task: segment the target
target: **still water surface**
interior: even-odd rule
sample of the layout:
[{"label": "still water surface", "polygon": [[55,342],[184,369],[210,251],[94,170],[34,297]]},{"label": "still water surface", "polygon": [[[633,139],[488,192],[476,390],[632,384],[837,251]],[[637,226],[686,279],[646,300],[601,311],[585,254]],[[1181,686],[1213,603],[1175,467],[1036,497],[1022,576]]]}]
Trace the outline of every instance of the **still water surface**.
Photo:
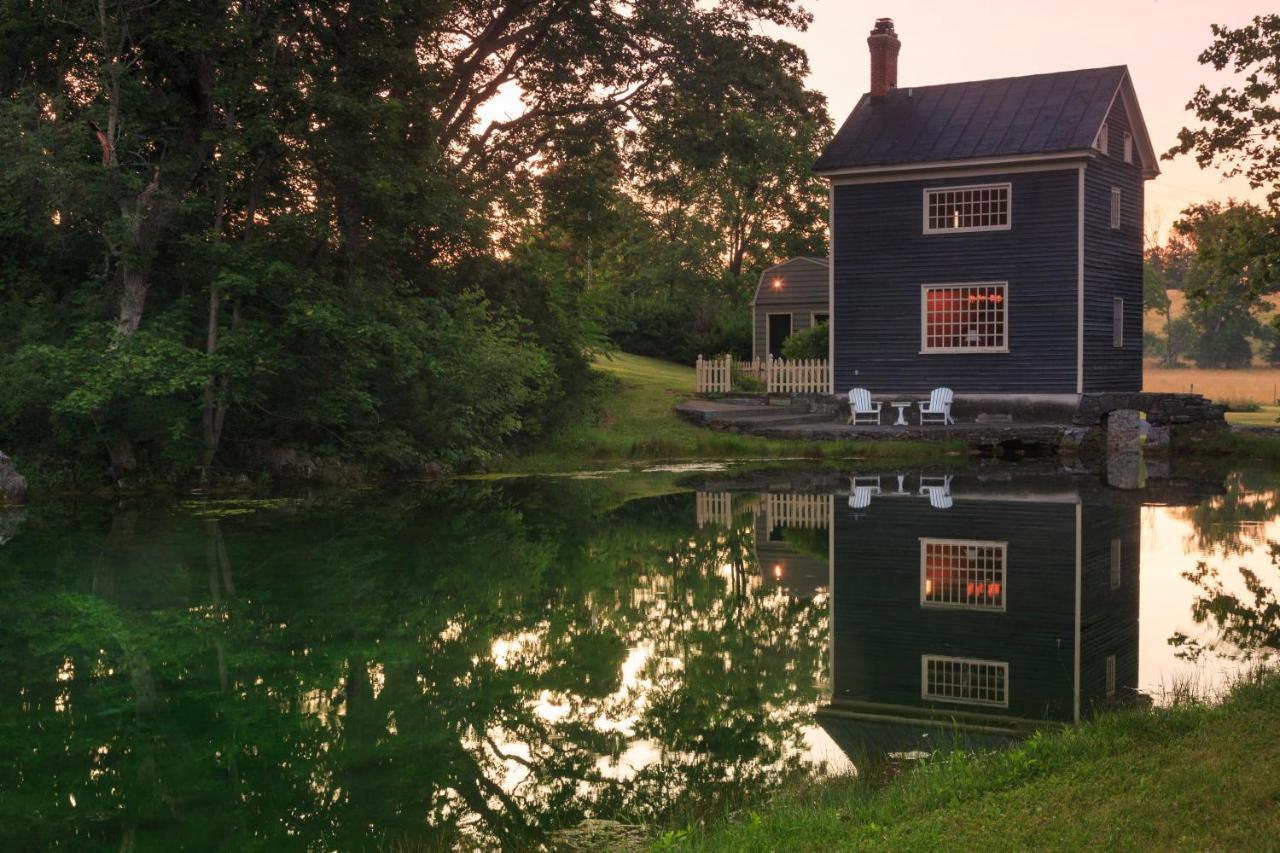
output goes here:
[{"label": "still water surface", "polygon": [[534,846],[589,817],[647,824],[766,791],[791,775],[846,771],[877,755],[928,751],[949,736],[997,737],[1081,718],[1110,705],[1157,702],[1176,684],[1211,690],[1280,644],[1274,543],[1280,539],[1280,474],[1233,473],[1120,492],[1081,475],[985,469],[955,474],[903,471],[853,478],[811,472],[730,482],[675,486],[676,475],[451,484],[419,494],[148,506],[48,505],[0,516],[0,842],[3,849],[421,848]]}]

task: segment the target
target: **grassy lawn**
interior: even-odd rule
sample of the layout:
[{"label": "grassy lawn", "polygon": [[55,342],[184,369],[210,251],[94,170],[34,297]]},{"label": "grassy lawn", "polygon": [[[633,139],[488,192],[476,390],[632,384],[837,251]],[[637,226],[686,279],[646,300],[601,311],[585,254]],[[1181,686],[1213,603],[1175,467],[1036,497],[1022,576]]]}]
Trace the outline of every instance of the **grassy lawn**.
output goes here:
[{"label": "grassy lawn", "polygon": [[1228,412],[1226,418],[1229,423],[1254,426],[1280,427],[1280,406],[1260,406],[1258,411],[1252,412]]},{"label": "grassy lawn", "polygon": [[558,472],[666,462],[686,462],[700,460],[763,459],[788,458],[858,460],[888,464],[908,464],[968,453],[963,443],[894,441],[848,442],[774,440],[699,427],[677,418],[672,406],[694,395],[694,369],[655,359],[625,354],[613,354],[598,358],[595,368],[615,378],[615,388],[607,395],[597,422],[576,426],[549,438],[536,452],[518,459],[500,460],[492,469],[512,473]]},{"label": "grassy lawn", "polygon": [[820,849],[965,850],[1064,849],[1148,850],[1275,849],[1280,833],[1280,679],[1240,685],[1221,706],[1192,705],[1111,715],[1075,728],[1037,736],[1014,750],[937,760],[878,787],[849,778],[817,782],[706,830],[667,833],[654,847],[690,850],[816,850]]}]

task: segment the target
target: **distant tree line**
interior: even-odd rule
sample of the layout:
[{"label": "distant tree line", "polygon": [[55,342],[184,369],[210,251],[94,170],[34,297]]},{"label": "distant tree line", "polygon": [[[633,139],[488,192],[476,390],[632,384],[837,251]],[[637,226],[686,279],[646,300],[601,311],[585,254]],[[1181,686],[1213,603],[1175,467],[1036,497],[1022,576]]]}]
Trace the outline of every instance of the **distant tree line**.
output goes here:
[{"label": "distant tree line", "polygon": [[[0,376],[0,434],[5,450],[56,477],[189,478],[252,468],[280,450],[401,471],[474,464],[535,441],[590,397],[590,350],[612,344],[674,358],[747,346],[749,282],[763,265],[791,254],[822,252],[823,199],[808,166],[831,131],[823,97],[805,88],[806,56],[789,42],[761,34],[763,25],[803,29],[810,19],[793,0],[598,0],[408,0],[392,4],[248,0],[239,2],[0,2]],[[494,117],[491,102],[518,93],[521,108]]]},{"label": "distant tree line", "polygon": [[[1253,205],[1233,202],[1225,205],[1214,203],[1187,208],[1163,245],[1154,245],[1146,251],[1144,269],[1144,308],[1161,316],[1157,328],[1144,334],[1145,353],[1169,367],[1189,361],[1200,367],[1235,368],[1251,366],[1256,356],[1272,364],[1280,364],[1280,315],[1266,297],[1280,292],[1279,218]],[[1184,310],[1176,317],[1170,291],[1180,291],[1185,299]]]}]

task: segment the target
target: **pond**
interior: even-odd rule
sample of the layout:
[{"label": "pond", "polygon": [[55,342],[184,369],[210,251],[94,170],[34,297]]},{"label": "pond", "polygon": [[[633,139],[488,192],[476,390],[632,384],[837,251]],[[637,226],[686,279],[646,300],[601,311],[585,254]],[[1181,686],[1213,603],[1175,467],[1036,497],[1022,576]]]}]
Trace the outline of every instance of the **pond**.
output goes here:
[{"label": "pond", "polygon": [[797,775],[849,771],[874,757],[925,754],[952,741],[1002,740],[1119,705],[1165,702],[1173,690],[1209,693],[1280,645],[1275,541],[1280,540],[1280,474],[1232,472],[1112,490],[1087,474],[983,465],[954,472],[893,471],[851,478],[821,471],[699,472],[455,483],[392,496],[368,494],[152,505],[48,504],[0,515],[0,841],[4,849],[363,848],[535,847],[591,817],[643,824],[677,820],[761,794]]}]

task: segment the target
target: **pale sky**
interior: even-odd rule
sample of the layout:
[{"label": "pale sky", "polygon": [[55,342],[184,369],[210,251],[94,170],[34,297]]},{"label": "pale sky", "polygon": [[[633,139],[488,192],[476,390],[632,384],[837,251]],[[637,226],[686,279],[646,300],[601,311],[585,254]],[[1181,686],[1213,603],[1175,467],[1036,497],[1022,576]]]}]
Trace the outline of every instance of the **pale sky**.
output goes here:
[{"label": "pale sky", "polygon": [[[812,26],[804,33],[772,31],[807,50],[812,70],[809,85],[825,94],[837,129],[870,83],[866,37],[877,17],[892,17],[902,45],[899,57],[899,87],[906,87],[1122,64],[1128,65],[1153,144],[1159,155],[1175,144],[1177,131],[1193,119],[1184,107],[1201,81],[1213,89],[1235,78],[1229,71],[1218,74],[1195,59],[1211,42],[1210,23],[1238,27],[1271,9],[1256,0],[1078,0],[1069,4],[1019,0],[976,2],[929,0],[877,0],[871,3],[848,0],[806,0],[803,6],[815,16]],[[1161,175],[1146,184],[1146,231],[1166,232],[1186,204],[1231,197],[1263,202],[1266,190],[1251,190],[1243,179],[1224,180],[1217,170],[1199,170],[1191,154],[1160,163]]]}]

